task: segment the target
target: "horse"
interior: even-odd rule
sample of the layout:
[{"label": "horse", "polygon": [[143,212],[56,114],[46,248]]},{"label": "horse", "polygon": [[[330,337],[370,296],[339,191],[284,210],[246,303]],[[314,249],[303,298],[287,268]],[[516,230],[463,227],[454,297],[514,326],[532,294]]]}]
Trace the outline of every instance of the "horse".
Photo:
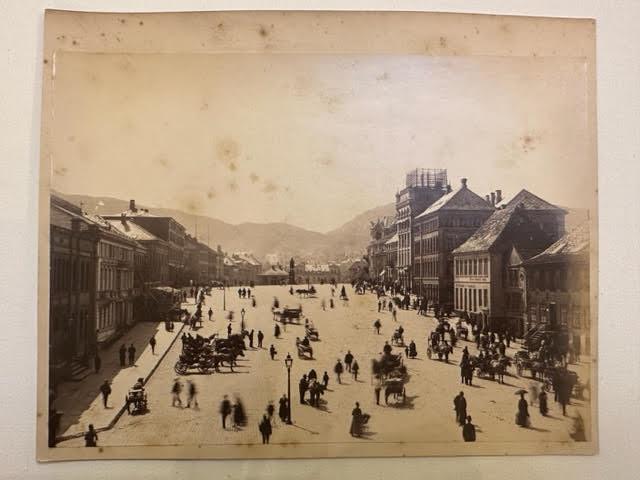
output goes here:
[{"label": "horse", "polygon": [[325,387],[322,383],[317,381],[317,378],[308,383],[308,390],[310,394],[310,400],[309,402],[311,406],[319,407],[319,402],[320,396],[324,394]]},{"label": "horse", "polygon": [[396,401],[400,395],[402,397],[403,403],[406,396],[406,390],[403,382],[389,382],[385,387],[385,404],[388,404],[388,399],[390,395],[393,395]]}]

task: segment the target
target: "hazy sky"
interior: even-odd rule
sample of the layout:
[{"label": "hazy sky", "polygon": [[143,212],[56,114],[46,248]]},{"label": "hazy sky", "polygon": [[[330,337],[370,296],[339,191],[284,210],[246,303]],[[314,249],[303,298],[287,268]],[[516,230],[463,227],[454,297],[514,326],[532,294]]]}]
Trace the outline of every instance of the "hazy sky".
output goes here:
[{"label": "hazy sky", "polygon": [[130,55],[58,53],[55,62],[52,187],[60,191],[136,199],[139,203],[181,209],[231,222],[285,222],[318,231],[332,230],[365,210],[393,201],[409,169],[420,167],[447,168],[451,186],[458,186],[460,177],[468,177],[470,189],[482,195],[501,187],[507,199],[524,187],[556,204],[575,207],[586,206],[595,190],[594,173],[584,166],[587,149],[585,70],[580,60],[529,58],[316,55],[260,54]]}]

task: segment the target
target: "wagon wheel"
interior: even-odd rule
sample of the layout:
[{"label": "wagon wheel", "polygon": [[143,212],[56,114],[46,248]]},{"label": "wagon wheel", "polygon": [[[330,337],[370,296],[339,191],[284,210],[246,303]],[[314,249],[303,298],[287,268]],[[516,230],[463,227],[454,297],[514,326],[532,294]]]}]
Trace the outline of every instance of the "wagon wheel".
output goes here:
[{"label": "wagon wheel", "polygon": [[180,375],[185,375],[187,371],[187,365],[180,361],[177,361],[174,367],[175,372]]},{"label": "wagon wheel", "polygon": [[208,364],[200,364],[198,365],[198,369],[201,373],[205,374],[209,373],[210,369],[210,365]]}]

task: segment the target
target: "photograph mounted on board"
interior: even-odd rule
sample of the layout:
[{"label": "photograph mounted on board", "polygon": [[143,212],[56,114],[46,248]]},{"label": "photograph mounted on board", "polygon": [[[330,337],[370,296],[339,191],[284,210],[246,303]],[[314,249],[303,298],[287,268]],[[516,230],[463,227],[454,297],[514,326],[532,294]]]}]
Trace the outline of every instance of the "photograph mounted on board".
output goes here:
[{"label": "photograph mounted on board", "polygon": [[48,11],[45,16],[40,187],[38,460],[130,458],[268,458],[469,455],[594,454],[597,450],[597,190],[595,66],[595,25],[593,20],[394,12],[220,12],[127,14]]}]

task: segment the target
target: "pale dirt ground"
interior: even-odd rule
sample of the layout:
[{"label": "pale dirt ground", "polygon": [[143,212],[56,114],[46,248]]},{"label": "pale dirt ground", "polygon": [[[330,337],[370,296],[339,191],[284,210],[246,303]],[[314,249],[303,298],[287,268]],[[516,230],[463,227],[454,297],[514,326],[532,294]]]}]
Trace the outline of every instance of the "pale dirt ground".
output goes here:
[{"label": "pale dirt ground", "polygon": [[[227,290],[227,308],[236,312],[233,331],[239,331],[241,307],[246,309],[246,328],[265,332],[264,349],[248,350],[235,373],[222,372],[205,375],[195,373],[181,378],[184,384],[188,378],[195,382],[199,391],[199,409],[171,407],[170,391],[175,374],[173,366],[180,353],[181,341],[177,342],[147,384],[150,412],[141,416],[123,416],[114,429],[99,434],[100,446],[157,445],[260,444],[258,423],[269,401],[275,401],[277,415],[277,400],[288,389],[284,357],[290,352],[294,359],[291,378],[293,426],[281,425],[277,419],[271,443],[412,442],[452,442],[452,450],[462,440],[460,427],[454,421],[453,398],[462,389],[467,399],[468,411],[477,427],[477,442],[527,442],[570,441],[571,422],[549,395],[550,415],[544,419],[535,406],[530,406],[532,428],[524,429],[515,425],[514,419],[518,398],[514,393],[519,388],[528,388],[532,380],[515,376],[515,366],[503,384],[474,377],[474,386],[460,385],[458,365],[462,348],[466,345],[475,354],[475,343],[460,341],[448,364],[426,358],[426,337],[436,324],[434,318],[418,316],[414,310],[398,311],[398,322],[404,326],[406,343],[413,339],[417,342],[418,359],[405,360],[411,378],[406,386],[408,399],[406,407],[376,405],[370,373],[371,359],[377,357],[396,326],[390,313],[377,314],[377,302],[374,294],[357,295],[347,286],[350,301],[348,307],[336,298],[336,309],[329,310],[330,286],[318,286],[318,299],[299,299],[288,294],[288,287],[262,286],[253,289],[258,307],[252,308],[248,299],[239,299],[234,288]],[[289,325],[278,341],[273,337],[274,321],[270,310],[275,295],[283,306],[302,306],[304,312],[320,331],[320,342],[313,342],[314,360],[299,359],[296,354],[295,336],[304,336],[304,326]],[[312,368],[316,369],[320,378],[326,369],[331,378],[321,410],[299,403],[298,380]],[[222,430],[218,410],[224,394],[242,398],[250,423],[240,431]],[[221,316],[222,290],[213,290],[213,297],[207,297],[207,307],[214,305],[214,322],[205,321],[200,334],[209,335],[218,331],[225,338],[228,322]],[[343,385],[337,384],[333,370],[336,359],[342,359],[349,348],[362,368],[357,382],[348,374],[343,375]],[[348,435],[354,401],[359,401],[363,411],[370,414],[369,435],[356,439]],[[574,401],[567,411],[572,416],[578,411],[585,417],[589,402]],[[574,366],[583,381],[587,378],[589,363]],[[82,438],[59,444],[60,448],[84,445]],[[278,351],[277,361],[270,361],[268,349],[273,343]],[[383,324],[380,335],[376,335],[372,325],[377,317]],[[320,306],[323,298],[327,300],[327,310],[323,312]]]}]

